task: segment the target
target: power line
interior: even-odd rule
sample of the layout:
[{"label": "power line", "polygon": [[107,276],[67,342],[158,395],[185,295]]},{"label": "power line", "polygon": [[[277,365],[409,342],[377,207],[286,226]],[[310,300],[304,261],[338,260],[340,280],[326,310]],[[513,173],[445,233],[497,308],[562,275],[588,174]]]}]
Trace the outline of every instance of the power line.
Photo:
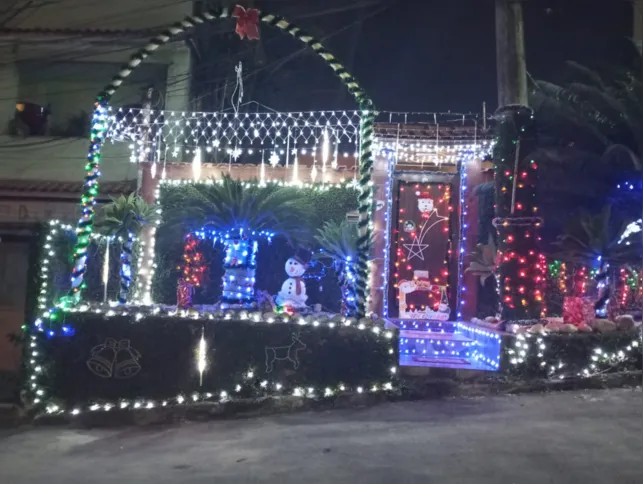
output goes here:
[{"label": "power line", "polygon": [[[303,47],[295,52],[252,71],[244,75],[243,79],[246,80],[276,64],[275,68],[270,71],[273,73],[289,61],[306,51],[308,47]],[[170,81],[171,77],[167,78],[164,91],[166,95],[183,89],[172,90],[168,88],[190,79],[194,72],[209,68],[213,64],[208,64],[194,69],[190,73],[177,75],[175,80]],[[306,15],[307,18],[341,12],[359,7],[383,3],[380,1],[376,2],[371,1],[358,4],[353,4],[346,7],[337,7]],[[393,4],[387,4],[360,19],[345,26],[326,36],[322,37],[322,41],[329,39],[366,19],[376,15],[382,11],[387,9]],[[135,51],[136,47],[126,47],[100,53],[88,53],[76,57],[75,59],[122,51]],[[48,94],[53,96],[63,94],[91,91],[96,88],[94,86],[81,89],[76,89],[57,91]],[[134,81],[134,84],[144,85],[149,84],[149,80],[143,81]],[[210,83],[221,82],[227,79],[227,76],[216,80],[210,81]],[[210,91],[207,96],[216,93],[224,88],[219,88],[216,90]],[[239,55],[251,51],[254,47],[243,50]],[[0,100],[13,100],[13,97],[5,97]],[[53,78],[53,80],[64,80],[64,78]],[[205,95],[194,100],[197,101],[205,96]],[[12,88],[4,88],[0,90],[8,90]],[[222,31],[221,35],[228,34]],[[32,85],[39,85],[35,83]]]}]

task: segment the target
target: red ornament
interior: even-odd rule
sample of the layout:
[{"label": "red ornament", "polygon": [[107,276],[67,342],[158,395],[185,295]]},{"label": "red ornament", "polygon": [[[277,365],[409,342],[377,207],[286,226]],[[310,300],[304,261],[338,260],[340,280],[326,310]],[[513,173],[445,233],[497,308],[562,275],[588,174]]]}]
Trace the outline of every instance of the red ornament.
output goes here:
[{"label": "red ornament", "polygon": [[255,9],[246,9],[238,4],[233,11],[232,16],[237,19],[236,32],[242,40],[245,37],[251,40],[259,40],[259,29],[258,25],[259,19],[259,10]]},{"label": "red ornament", "polygon": [[595,319],[594,306],[595,301],[591,298],[581,297],[565,297],[563,305],[563,319],[565,323],[577,326],[589,323]]}]

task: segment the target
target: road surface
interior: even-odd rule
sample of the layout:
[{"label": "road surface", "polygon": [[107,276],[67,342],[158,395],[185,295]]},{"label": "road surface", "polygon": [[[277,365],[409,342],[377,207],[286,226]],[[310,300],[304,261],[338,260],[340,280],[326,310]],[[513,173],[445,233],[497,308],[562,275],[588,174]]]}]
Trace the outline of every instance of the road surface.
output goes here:
[{"label": "road surface", "polygon": [[106,482],[135,483],[177,482],[202,483],[259,483],[314,484],[321,483],[456,484],[643,483],[643,395],[639,389],[579,392],[385,404],[369,408],[175,425],[85,430],[60,427],[0,432],[0,483],[73,483],[96,484]]}]

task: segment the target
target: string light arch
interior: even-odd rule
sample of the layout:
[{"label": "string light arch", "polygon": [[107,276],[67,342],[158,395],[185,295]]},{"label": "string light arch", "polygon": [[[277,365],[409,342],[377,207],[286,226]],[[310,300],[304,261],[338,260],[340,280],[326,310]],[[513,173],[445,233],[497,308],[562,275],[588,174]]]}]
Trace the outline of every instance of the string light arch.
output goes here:
[{"label": "string light arch", "polygon": [[248,26],[247,21],[256,17],[257,21],[283,31],[308,46],[325,61],[354,97],[361,112],[360,129],[359,166],[358,227],[359,231],[356,292],[359,315],[364,315],[367,307],[369,270],[368,262],[372,229],[373,191],[371,176],[373,165],[373,146],[375,114],[372,101],[354,78],[320,42],[300,28],[280,16],[254,9],[247,10],[239,5],[233,8],[220,7],[211,8],[202,13],[186,17],[150,40],[148,44],[137,51],[97,96],[92,121],[85,179],[81,201],[81,214],[76,229],[78,237],[74,249],[74,265],[71,276],[72,282],[69,301],[79,302],[84,286],[84,278],[87,262],[87,251],[93,230],[96,199],[99,189],[101,147],[104,141],[108,123],[108,111],[109,101],[124,81],[138,66],[158,49],[177,36],[193,29],[197,26],[220,19],[238,18],[236,31],[241,37],[258,38],[258,30],[251,34],[253,25]]}]

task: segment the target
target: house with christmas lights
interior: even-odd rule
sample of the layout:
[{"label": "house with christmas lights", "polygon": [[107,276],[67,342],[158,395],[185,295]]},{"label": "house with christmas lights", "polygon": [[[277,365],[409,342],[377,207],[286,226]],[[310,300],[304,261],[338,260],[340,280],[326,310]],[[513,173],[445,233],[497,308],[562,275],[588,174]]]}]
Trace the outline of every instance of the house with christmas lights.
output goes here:
[{"label": "house with christmas lights", "polygon": [[[30,7],[17,2],[8,19],[0,28],[0,91],[0,252],[0,373],[15,371],[19,366],[20,350],[9,342],[5,335],[19,332],[32,298],[28,292],[38,260],[34,247],[39,244],[40,225],[52,219],[73,222],[77,217],[82,184],[82,167],[85,162],[92,104],[95,93],[130,54],[138,49],[151,35],[150,30],[191,12],[189,2],[160,5],[143,16],[132,13],[149,9],[151,2],[134,0],[84,4],[71,0]],[[125,87],[118,98],[118,105],[146,106],[180,111],[186,109],[188,100],[189,51],[179,42],[171,45],[153,61],[142,67],[134,82]],[[139,168],[132,162],[127,144],[112,144],[105,146],[102,191],[96,202],[101,205],[115,195],[136,191]]]},{"label": "house with christmas lights", "polygon": [[[400,369],[407,366],[490,371],[505,369],[565,378],[572,373],[589,375],[601,364],[616,358],[629,362],[640,343],[624,330],[609,342],[620,351],[609,356],[585,346],[567,370],[564,360],[568,335],[545,344],[546,333],[587,331],[584,322],[564,324],[561,316],[547,321],[547,273],[566,279],[539,249],[542,219],[535,194],[539,162],[521,153],[535,138],[521,138],[532,126],[530,109],[521,110],[518,125],[498,114],[495,139],[490,139],[485,118],[467,114],[377,112],[369,95],[324,45],[282,16],[239,6],[212,8],[174,23],[142,45],[99,91],[94,99],[79,207],[74,224],[50,219],[44,231],[39,263],[36,314],[25,329],[26,393],[29,403],[42,413],[69,415],[115,409],[148,409],[199,402],[223,405],[232,400],[280,397],[317,399],[397,390]],[[304,112],[246,111],[242,103],[243,79],[239,65],[230,108],[205,113],[171,108],[166,90],[163,107],[155,106],[153,92],[141,106],[118,102],[126,84],[157,50],[201,24],[221,21],[249,42],[260,37],[260,26],[277,30],[312,50],[354,97],[357,109]],[[137,175],[138,196],[99,208],[111,144],[127,151],[118,161],[131,164]],[[583,317],[587,302],[577,296],[564,300],[570,314]],[[496,299],[482,312],[480,302],[489,289]],[[602,328],[618,323],[599,319]],[[628,237],[640,230],[638,225],[630,227]]]}]

